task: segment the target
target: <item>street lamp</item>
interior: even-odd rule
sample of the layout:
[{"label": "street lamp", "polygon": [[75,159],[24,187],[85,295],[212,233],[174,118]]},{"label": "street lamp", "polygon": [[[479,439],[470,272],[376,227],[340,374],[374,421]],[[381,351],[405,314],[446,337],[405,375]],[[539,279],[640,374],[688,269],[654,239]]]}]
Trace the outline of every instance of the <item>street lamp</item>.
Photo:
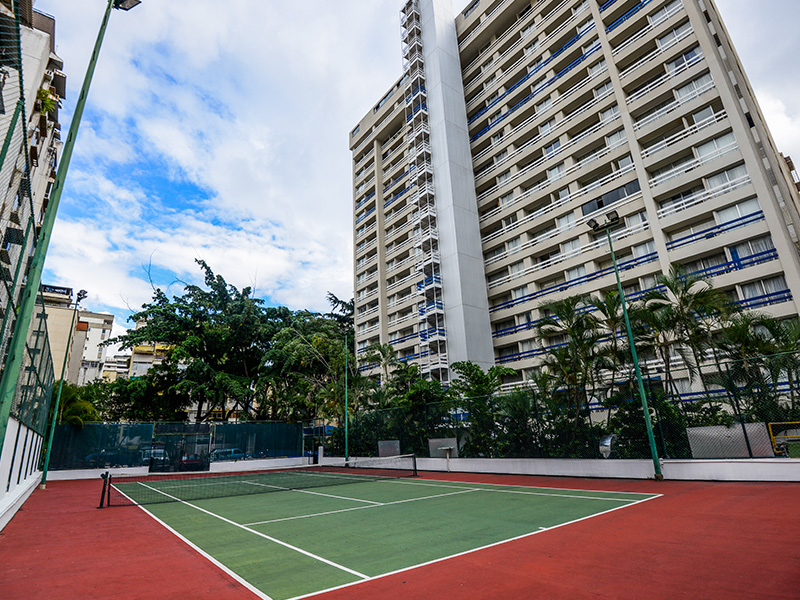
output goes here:
[{"label": "street lamp", "polygon": [[659,480],[663,479],[660,462],[658,457],[648,405],[631,327],[626,304],[626,300],[621,283],[618,266],[613,248],[610,230],[620,222],[619,216],[616,211],[611,211],[605,215],[606,220],[605,224],[600,224],[596,219],[591,219],[586,222],[592,230],[598,233],[604,230],[607,238],[615,273],[618,291],[620,298],[627,335],[631,351],[639,393],[644,414],[646,427],[655,473],[655,478]]},{"label": "street lamp", "polygon": [[64,380],[71,347],[71,341],[74,340],[74,332],[76,317],[78,311],[79,303],[89,294],[84,290],[80,290],[77,294],[72,315],[71,324],[69,330],[71,337],[68,336],[64,359],[62,365],[61,375],[50,427],[44,462],[42,477],[40,485],[40,489],[45,489],[47,476],[48,472],[55,427],[59,417],[59,410]]},{"label": "street lamp", "polygon": [[21,370],[27,336],[40,287],[43,268],[65,180],[86,101],[110,15],[113,8],[127,11],[139,4],[141,0],[108,0],[108,2],[89,63],[64,145],[49,199],[48,206],[43,219],[33,255],[30,260],[27,281],[17,310],[16,321],[11,339],[8,346],[6,366],[0,379],[0,441],[4,439],[19,374]]}]

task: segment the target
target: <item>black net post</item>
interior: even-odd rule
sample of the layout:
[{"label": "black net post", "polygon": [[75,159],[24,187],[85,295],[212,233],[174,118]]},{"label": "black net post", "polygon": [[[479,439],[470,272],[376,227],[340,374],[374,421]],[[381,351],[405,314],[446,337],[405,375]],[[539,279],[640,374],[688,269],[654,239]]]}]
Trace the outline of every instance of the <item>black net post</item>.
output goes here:
[{"label": "black net post", "polygon": [[106,492],[110,477],[110,473],[107,471],[101,475],[103,482],[100,503],[98,509],[104,508],[104,503],[106,496]]}]

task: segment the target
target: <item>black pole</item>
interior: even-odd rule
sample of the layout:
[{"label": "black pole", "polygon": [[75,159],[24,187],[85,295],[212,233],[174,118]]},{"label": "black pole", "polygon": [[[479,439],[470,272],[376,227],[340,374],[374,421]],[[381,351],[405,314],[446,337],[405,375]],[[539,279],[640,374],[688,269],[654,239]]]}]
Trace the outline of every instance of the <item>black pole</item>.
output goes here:
[{"label": "black pole", "polygon": [[731,377],[729,365],[728,363],[725,364],[729,382],[733,390],[733,398],[735,405],[735,411],[741,425],[747,449],[749,458],[753,458],[753,454],[746,428],[738,400],[738,395],[739,389]]},{"label": "black pole", "polygon": [[99,506],[96,508],[100,509],[104,508],[104,502],[106,495],[107,484],[108,484],[109,473],[108,471],[100,475],[103,480],[103,483],[100,502]]}]

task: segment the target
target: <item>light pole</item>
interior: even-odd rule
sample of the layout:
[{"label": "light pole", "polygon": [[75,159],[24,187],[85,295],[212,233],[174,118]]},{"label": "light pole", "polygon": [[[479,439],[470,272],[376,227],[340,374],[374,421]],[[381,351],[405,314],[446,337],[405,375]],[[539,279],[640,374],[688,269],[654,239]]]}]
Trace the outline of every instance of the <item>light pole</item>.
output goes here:
[{"label": "light pole", "polygon": [[631,351],[639,393],[644,414],[646,429],[654,466],[655,476],[657,480],[663,479],[660,462],[658,457],[648,405],[631,327],[627,309],[626,300],[621,283],[618,266],[613,247],[610,229],[619,223],[620,219],[616,211],[611,211],[606,216],[606,224],[600,224],[595,219],[591,219],[586,223],[596,232],[605,231],[611,255],[615,273],[618,291],[620,298],[627,335]]},{"label": "light pole", "polygon": [[64,146],[49,200],[33,255],[29,264],[30,268],[27,280],[18,309],[13,333],[9,344],[7,361],[0,380],[0,445],[5,437],[6,430],[18,378],[21,369],[28,332],[41,282],[43,267],[56,215],[85,104],[112,8],[124,10],[129,10],[139,4],[142,0],[108,0],[107,5],[78,99]]},{"label": "light pole", "polygon": [[60,380],[49,431],[44,461],[42,477],[40,485],[40,489],[45,489],[50,460],[55,427],[59,418],[59,410],[64,380],[71,347],[71,341],[74,340],[74,330],[79,304],[87,295],[86,290],[80,290],[77,294],[72,315],[71,324],[69,330],[70,336],[67,340],[67,345],[65,351],[65,356],[62,365]]}]

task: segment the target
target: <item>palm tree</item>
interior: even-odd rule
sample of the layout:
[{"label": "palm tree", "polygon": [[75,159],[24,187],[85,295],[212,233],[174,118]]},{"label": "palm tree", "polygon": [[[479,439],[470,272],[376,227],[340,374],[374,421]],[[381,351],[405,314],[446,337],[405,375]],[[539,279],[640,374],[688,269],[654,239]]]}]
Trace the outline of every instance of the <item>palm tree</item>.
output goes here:
[{"label": "palm tree", "polygon": [[702,377],[703,350],[708,337],[701,325],[708,325],[716,317],[723,318],[732,312],[730,300],[725,293],[713,287],[710,278],[694,274],[688,273],[682,265],[672,264],[667,275],[660,275],[657,279],[660,287],[644,296],[645,306],[651,309],[668,311],[669,315],[667,319],[671,324],[676,342],[685,346],[689,349],[707,397],[708,393]]},{"label": "palm tree", "polygon": [[574,296],[546,303],[540,307],[551,314],[541,321],[538,327],[539,334],[544,337],[557,336],[565,341],[549,349],[543,363],[553,375],[559,378],[561,385],[565,386],[569,404],[574,411],[574,417],[576,426],[581,418],[581,412],[594,394],[597,381],[596,375],[599,357],[597,319],[589,311],[590,305],[586,296]]}]

